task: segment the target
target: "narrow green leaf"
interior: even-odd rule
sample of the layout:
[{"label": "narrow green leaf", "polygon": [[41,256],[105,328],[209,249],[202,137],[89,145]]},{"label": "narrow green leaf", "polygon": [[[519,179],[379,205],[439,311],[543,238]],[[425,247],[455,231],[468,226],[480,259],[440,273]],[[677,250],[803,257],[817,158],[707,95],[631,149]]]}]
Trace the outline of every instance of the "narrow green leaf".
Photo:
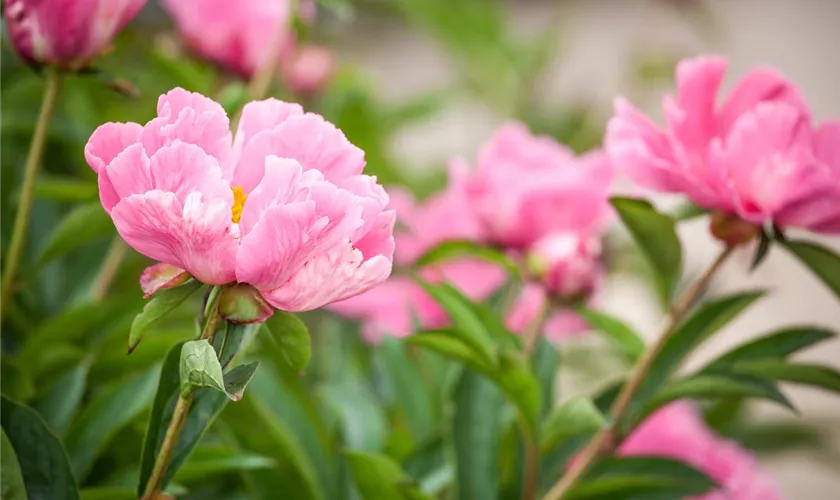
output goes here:
[{"label": "narrow green leaf", "polygon": [[767,335],[741,345],[722,355],[708,365],[704,370],[713,370],[727,367],[739,362],[769,359],[779,359],[784,358],[798,351],[820,342],[833,338],[835,334],[829,330],[817,327],[791,327]]},{"label": "narrow green leaf", "polygon": [[131,489],[111,488],[86,488],[81,491],[81,500],[136,500],[136,495]]},{"label": "narrow green leaf", "polygon": [[591,400],[581,396],[576,396],[563,404],[553,408],[542,422],[540,437],[540,445],[544,452],[555,448],[566,439],[573,436],[593,433],[600,429],[605,423],[604,417]]},{"label": "narrow green leaf", "polygon": [[[83,180],[71,177],[62,177],[51,175],[41,175],[37,182],[33,191],[36,197],[44,198],[64,203],[72,203],[91,202],[91,205],[98,199],[98,188],[96,180]],[[96,204],[101,211],[104,212],[98,200]]]},{"label": "narrow green leaf", "polygon": [[519,353],[506,353],[501,354],[499,369],[491,377],[502,390],[510,401],[515,405],[528,427],[532,436],[536,436],[542,406],[540,384],[531,371],[528,361]]},{"label": "narrow green leaf", "polygon": [[840,297],[840,256],[831,250],[825,247],[812,242],[789,240],[785,240],[782,244],[815,274],[836,296]]},{"label": "narrow green leaf", "polygon": [[361,496],[364,500],[421,500],[430,499],[419,490],[415,481],[405,474],[397,463],[385,455],[371,454],[353,451],[346,451],[345,455],[355,482]]},{"label": "narrow green leaf", "polygon": [[0,497],[4,500],[27,500],[27,494],[25,485],[19,462],[14,449],[5,432],[0,428],[0,463],[2,463],[2,467],[0,467]]},{"label": "narrow green leaf", "polygon": [[825,366],[809,364],[788,362],[779,360],[741,361],[732,367],[733,371],[773,380],[813,386],[835,392],[840,392],[840,372],[833,368]]},{"label": "narrow green leaf", "polygon": [[[146,433],[144,440],[137,494],[141,495],[150,475],[161,444],[172,417],[176,399],[179,395],[180,380],[179,369],[183,343],[178,343],[170,349],[164,360]],[[172,455],[172,459],[164,479],[164,487],[190,455],[204,433],[229,400],[225,395],[213,389],[200,389],[196,391],[188,417]]]},{"label": "narrow green leaf", "polygon": [[499,497],[499,479],[498,469],[500,445],[503,428],[502,410],[504,403],[504,396],[494,384],[480,375],[465,370],[454,392],[454,411],[451,436],[454,443],[457,485],[457,498],[493,500]]},{"label": "narrow green leaf", "polygon": [[110,218],[97,200],[77,207],[66,216],[62,220],[51,234],[40,255],[38,265],[42,266],[88,243],[93,239],[113,234],[113,225]]},{"label": "narrow green leaf", "polygon": [[475,352],[472,347],[463,341],[453,329],[449,328],[445,328],[436,330],[417,333],[405,338],[405,342],[416,345],[428,348],[443,355],[465,363],[477,370],[484,372],[489,372],[491,368],[487,361]]},{"label": "narrow green leaf", "polygon": [[387,375],[387,381],[391,388],[398,407],[407,421],[416,442],[421,442],[427,439],[435,429],[434,415],[429,394],[424,387],[424,382],[415,362],[405,353],[405,344],[397,339],[385,337],[375,349],[379,355]]},{"label": "narrow green leaf", "polygon": [[594,331],[598,333],[619,350],[619,351],[626,360],[632,363],[636,362],[644,351],[645,347],[645,343],[642,337],[635,331],[620,320],[607,314],[584,308],[578,308],[577,312],[585,318]]},{"label": "narrow green leaf", "polygon": [[153,328],[157,326],[159,321],[185,301],[201,287],[201,283],[193,280],[177,287],[158,291],[146,304],[141,312],[137,314],[131,325],[129,337],[129,353],[134,350],[145,335]]},{"label": "narrow green leaf", "polygon": [[85,406],[84,410],[69,428],[64,442],[76,475],[80,478],[85,478],[102,450],[118,431],[140,414],[152,402],[156,378],[156,369],[151,369],[127,380],[116,383],[104,390]]},{"label": "narrow green leaf", "polygon": [[633,456],[607,458],[597,461],[580,482],[570,490],[564,498],[575,499],[593,499],[604,500],[621,498],[623,500],[679,500],[708,492],[718,487],[716,483],[700,471],[684,463],[674,460],[658,457]]},{"label": "narrow green leaf", "polygon": [[253,377],[259,365],[259,361],[241,365],[235,367],[223,376],[224,384],[224,390],[230,399],[236,401],[240,400],[247,385]]},{"label": "narrow green leaf", "polygon": [[447,261],[467,257],[478,258],[500,266],[507,270],[513,277],[519,274],[518,266],[502,251],[471,241],[461,240],[448,240],[434,247],[428,251],[417,260],[415,264],[417,268]]},{"label": "narrow green leaf", "polygon": [[759,242],[750,267],[750,271],[754,270],[763,262],[767,255],[768,255],[772,240],[765,229],[760,232]]},{"label": "narrow green leaf", "polygon": [[[77,484],[67,455],[57,437],[52,433],[38,413],[26,406],[22,405],[2,396],[0,403],[0,424],[16,456],[29,499],[70,500],[79,500],[79,495]],[[2,470],[6,468],[7,463],[4,458]]]},{"label": "narrow green leaf", "polygon": [[531,356],[531,364],[533,372],[540,386],[540,398],[542,402],[542,407],[541,418],[545,418],[556,399],[555,383],[560,365],[560,357],[558,351],[552,343],[541,336],[536,342],[534,351]]},{"label": "narrow green leaf", "polygon": [[712,399],[723,398],[743,398],[750,397],[770,400],[778,403],[794,411],[793,405],[778,388],[775,384],[763,378],[745,373],[725,372],[714,372],[697,374],[674,380],[664,387],[645,407],[642,418],[668,403],[679,399],[692,398]]},{"label": "narrow green leaf", "polygon": [[348,447],[359,451],[374,452],[381,450],[385,442],[387,431],[387,425],[385,416],[374,395],[357,374],[347,371],[342,378],[327,384],[322,390],[322,399],[329,403],[338,416],[341,423],[342,437]]},{"label": "narrow green leaf", "polygon": [[175,482],[182,483],[199,482],[207,478],[223,474],[258,469],[268,469],[276,466],[276,461],[269,457],[247,452],[224,446],[214,445],[204,445],[196,448],[191,456],[174,477]]},{"label": "narrow green leaf", "polygon": [[[739,314],[763,294],[759,292],[747,292],[724,297],[708,303],[699,308],[696,312],[670,335],[652,363],[647,376],[641,384],[633,403],[633,408],[637,409],[664,385],[686,357],[698,346]],[[632,410],[627,415],[632,419]]]},{"label": "narrow green leaf", "polygon": [[494,365],[496,361],[495,347],[481,318],[474,309],[471,301],[455,288],[446,284],[432,284],[419,279],[417,281],[424,289],[447,313],[454,326],[450,331],[456,334],[490,365]]},{"label": "narrow green leaf", "polygon": [[262,324],[238,324],[226,323],[223,332],[217,332],[216,339],[220,342],[220,346],[217,350],[220,354],[219,359],[223,369],[227,368],[229,364],[250,342],[261,328]]},{"label": "narrow green leaf", "polygon": [[308,364],[311,353],[311,342],[307,326],[294,314],[278,310],[265,323],[273,337],[280,347],[287,365],[294,373],[299,373],[305,369]]},{"label": "narrow green leaf", "polygon": [[33,404],[33,408],[41,414],[49,426],[57,435],[62,436],[81,403],[90,366],[90,362],[86,361],[72,368],[60,376]]},{"label": "narrow green leaf", "polygon": [[682,259],[682,250],[675,228],[675,221],[670,217],[657,211],[650,203],[644,200],[618,197],[613,197],[611,202],[636,243],[654,271],[660,291],[663,297],[670,297],[681,273]]}]

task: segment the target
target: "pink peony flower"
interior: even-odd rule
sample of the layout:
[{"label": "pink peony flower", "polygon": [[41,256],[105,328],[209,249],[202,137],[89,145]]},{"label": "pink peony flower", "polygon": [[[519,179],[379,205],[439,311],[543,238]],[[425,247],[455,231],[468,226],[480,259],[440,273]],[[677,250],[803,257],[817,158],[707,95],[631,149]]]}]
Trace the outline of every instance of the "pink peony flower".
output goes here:
[{"label": "pink peony flower", "polygon": [[[526,283],[507,315],[506,320],[506,325],[513,333],[524,334],[534,327],[534,323],[545,308],[549,306],[549,296],[546,288],[538,283]],[[571,339],[580,337],[589,331],[589,326],[585,319],[575,312],[565,309],[561,309],[550,313],[546,319],[541,332],[549,340],[555,342],[561,342]]]},{"label": "pink peony flower", "polygon": [[[246,104],[235,137],[231,133],[227,116],[219,104],[199,94],[176,88],[158,99],[157,116],[144,126],[136,123],[107,123],[96,129],[85,148],[86,160],[99,177],[100,199],[123,239],[135,250],[152,259],[183,269],[203,283],[219,285],[237,282],[252,285],[272,307],[289,311],[304,311],[359,294],[385,280],[390,274],[394,249],[393,229],[396,212],[385,209],[389,197],[373,177],[363,175],[364,153],[349,142],[341,132],[319,115],[304,112],[300,106],[272,99]],[[161,283],[162,279],[147,277],[146,283]],[[166,276],[178,274],[170,268]]]},{"label": "pink peony flower", "polygon": [[665,97],[663,104],[666,126],[662,130],[624,99],[615,100],[615,116],[609,122],[605,140],[606,148],[615,164],[619,165],[638,183],[653,190],[684,194],[700,206],[738,216],[754,225],[774,221],[783,226],[797,226],[820,232],[840,233],[840,121],[833,121],[816,128],[811,125],[810,112],[796,86],[774,71],[767,69],[754,69],[741,79],[719,107],[716,102],[718,90],[727,66],[725,59],[717,57],[701,57],[681,62],[677,68],[677,97]]},{"label": "pink peony flower", "polygon": [[16,52],[29,63],[54,65],[67,69],[79,69],[87,65],[110,44],[116,34],[139,12],[147,0],[3,0],[4,16],[9,39]]},{"label": "pink peony flower", "polygon": [[558,233],[550,234],[540,239],[528,251],[528,261],[530,270],[537,277],[541,278],[543,285],[552,296],[569,301],[590,296],[599,286],[603,273],[601,261],[601,242],[599,237],[572,233]]},{"label": "pink peony flower", "polygon": [[322,47],[310,45],[298,48],[292,57],[282,68],[284,82],[291,90],[299,94],[312,94],[317,93],[326,87],[333,75],[334,67],[333,53]]},{"label": "pink peony flower", "polygon": [[[482,226],[471,211],[463,191],[450,187],[417,204],[411,195],[401,190],[391,190],[391,206],[396,209],[400,226],[396,233],[396,262],[402,266],[410,266],[429,249],[447,240],[466,240],[477,241],[482,238]],[[376,342],[385,335],[403,337],[413,333],[416,325],[422,328],[438,328],[448,323],[447,315],[437,304],[412,278],[396,275],[382,285],[351,299],[332,304],[330,308],[339,314],[362,320],[362,334],[369,342]],[[431,282],[447,281],[473,300],[484,300],[505,281],[505,272],[497,266],[480,260],[465,258],[428,266],[418,271],[421,277]]]},{"label": "pink peony flower", "polygon": [[294,45],[294,37],[291,25],[291,0],[286,0],[164,0],[163,4],[170,14],[189,47],[205,58],[243,76],[250,77],[266,63],[266,59],[272,52],[269,48],[280,42],[280,56],[289,56]]},{"label": "pink peony flower", "polygon": [[717,491],[694,497],[693,500],[777,500],[782,498],[782,494],[769,478],[760,471],[754,457],[735,443],[719,438],[706,426],[698,412],[690,403],[678,402],[661,408],[649,417],[628,437],[618,451],[624,455],[651,455],[677,459],[695,467],[706,474],[721,486]]},{"label": "pink peony flower", "polygon": [[579,234],[601,234],[612,212],[606,197],[613,179],[613,169],[606,156],[597,151],[576,158],[572,151],[548,137],[534,136],[521,124],[513,123],[502,127],[480,151],[473,172],[464,164],[459,165],[464,186],[491,242],[507,247],[525,249],[542,237],[554,232],[573,232]]}]

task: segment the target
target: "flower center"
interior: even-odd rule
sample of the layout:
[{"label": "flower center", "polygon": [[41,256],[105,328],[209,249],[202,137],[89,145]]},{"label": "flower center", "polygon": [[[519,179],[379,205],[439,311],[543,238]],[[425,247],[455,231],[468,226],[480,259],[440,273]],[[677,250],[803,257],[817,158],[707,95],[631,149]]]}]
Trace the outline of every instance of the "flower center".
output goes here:
[{"label": "flower center", "polygon": [[234,199],[234,203],[231,210],[232,218],[232,223],[239,223],[244,205],[248,195],[244,193],[240,185],[236,187],[232,188]]}]

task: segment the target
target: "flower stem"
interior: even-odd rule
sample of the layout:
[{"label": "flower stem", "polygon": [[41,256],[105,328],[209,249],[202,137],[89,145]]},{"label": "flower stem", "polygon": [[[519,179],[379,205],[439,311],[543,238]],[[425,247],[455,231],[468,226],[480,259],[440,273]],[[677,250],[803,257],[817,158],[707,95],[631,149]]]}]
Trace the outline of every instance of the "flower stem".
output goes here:
[{"label": "flower stem", "polygon": [[[190,407],[194,397],[194,392],[185,397],[179,395],[170,423],[168,427],[143,494],[142,500],[154,500],[163,487],[165,473],[170,464],[179,436],[186,422]],[[206,318],[200,337],[211,341],[217,330],[221,319],[218,310],[217,294],[212,294],[213,300],[212,304],[208,304],[209,313]]]},{"label": "flower stem", "polygon": [[[20,197],[9,248],[3,262],[4,266],[0,283],[0,304],[8,304],[8,300],[22,255],[26,240],[34,186],[44,149],[52,116],[55,108],[59,91],[61,76],[57,71],[50,69],[45,69],[45,87],[40,111],[33,135],[24,171],[24,176],[20,192]],[[0,313],[0,322],[2,319],[2,314],[5,308],[1,308]]]},{"label": "flower stem", "polygon": [[700,277],[680,295],[673,304],[665,327],[657,342],[645,352],[642,358],[635,367],[630,377],[620,391],[610,410],[612,424],[599,431],[582,451],[573,465],[542,499],[545,500],[560,500],[581,477],[601,453],[614,451],[620,443],[619,425],[632,400],[655,360],[668,339],[706,288],[721,266],[732,253],[733,247],[727,246]]},{"label": "flower stem", "polygon": [[91,290],[91,300],[95,303],[102,301],[105,297],[124,257],[128,247],[118,234],[114,238],[108,250],[98,273],[93,283]]},{"label": "flower stem", "polygon": [[540,458],[538,445],[533,437],[527,430],[523,429],[524,467],[523,485],[522,487],[521,500],[534,500],[536,497]]}]

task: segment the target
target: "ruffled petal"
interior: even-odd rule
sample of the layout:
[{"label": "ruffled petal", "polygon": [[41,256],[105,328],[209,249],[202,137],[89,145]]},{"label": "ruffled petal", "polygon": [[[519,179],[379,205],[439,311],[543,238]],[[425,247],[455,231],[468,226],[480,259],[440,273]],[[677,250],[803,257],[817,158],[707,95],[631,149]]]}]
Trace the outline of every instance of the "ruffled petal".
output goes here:
[{"label": "ruffled petal", "polygon": [[260,101],[253,101],[246,104],[242,109],[241,115],[234,140],[234,156],[238,159],[246,143],[259,132],[272,129],[279,125],[291,116],[304,115],[303,108],[298,104],[285,102],[272,98]]},{"label": "ruffled petal", "polygon": [[159,149],[150,159],[149,166],[150,175],[153,180],[153,188],[168,192],[173,192],[181,202],[185,203],[188,196],[195,192],[200,192],[207,199],[221,199],[232,206],[233,202],[233,194],[227,182],[222,179],[222,171],[216,159],[197,145],[186,143],[177,140],[172,143]]},{"label": "ruffled petal", "polygon": [[98,173],[118,155],[129,146],[138,142],[143,127],[136,123],[123,123],[109,122],[98,127],[93,133],[86,144],[84,152],[86,160],[91,169]]},{"label": "ruffled petal", "polygon": [[291,116],[273,129],[260,132],[253,136],[243,148],[242,155],[233,176],[232,186],[241,186],[247,194],[260,182],[265,170],[265,158],[272,155],[297,160],[305,170],[319,170],[329,182],[337,182],[350,176],[360,174],[364,167],[364,152],[349,142],[341,131],[318,115],[309,113],[300,116]]},{"label": "ruffled petal", "polygon": [[788,104],[810,119],[810,111],[798,87],[775,70],[767,68],[756,68],[740,79],[721,107],[718,115],[718,128],[720,136],[726,136],[740,116],[752,110],[759,104],[765,102],[775,102]]},{"label": "ruffled petal", "polygon": [[365,260],[362,252],[348,243],[318,254],[311,259],[282,286],[270,291],[263,291],[264,298],[275,307],[282,310],[296,312],[312,310],[340,300],[351,298],[385,281],[392,271],[392,261],[382,254]]},{"label": "ruffled petal", "polygon": [[110,212],[120,199],[136,194],[141,194],[154,189],[154,184],[150,169],[150,162],[141,144],[137,143],[130,146],[120,153],[103,169],[99,173],[100,199],[106,211]]},{"label": "ruffled petal", "polygon": [[184,203],[180,202],[175,193],[154,190],[141,194],[134,194],[122,199],[111,211],[111,216],[120,235],[135,250],[152,259],[184,269],[200,281],[209,284],[218,285],[233,282],[237,243],[231,232],[230,204],[220,199],[203,199],[201,193],[195,192],[189,195]]},{"label": "ruffled petal", "polygon": [[688,155],[702,155],[712,137],[717,135],[715,108],[717,93],[727,67],[726,59],[719,57],[700,57],[681,61],[677,66],[676,75],[678,91],[677,99],[666,106],[665,115],[671,133],[687,151]]},{"label": "ruffled petal", "polygon": [[222,168],[224,177],[230,179],[232,138],[228,117],[223,108],[216,102],[200,94],[190,92],[177,88],[161,96],[158,102],[158,117],[152,120],[145,126],[140,139],[146,150],[146,154],[151,156],[159,149],[177,140],[201,147],[206,153],[215,157]]}]

